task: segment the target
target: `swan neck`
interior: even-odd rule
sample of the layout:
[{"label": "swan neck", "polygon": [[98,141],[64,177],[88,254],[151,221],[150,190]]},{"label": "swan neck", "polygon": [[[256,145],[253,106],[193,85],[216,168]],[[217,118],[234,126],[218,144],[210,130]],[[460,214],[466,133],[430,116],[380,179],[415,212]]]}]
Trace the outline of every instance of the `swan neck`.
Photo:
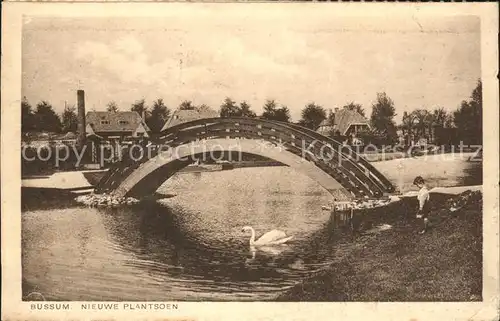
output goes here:
[{"label": "swan neck", "polygon": [[254,244],[255,242],[255,231],[252,227],[251,230],[250,244]]}]

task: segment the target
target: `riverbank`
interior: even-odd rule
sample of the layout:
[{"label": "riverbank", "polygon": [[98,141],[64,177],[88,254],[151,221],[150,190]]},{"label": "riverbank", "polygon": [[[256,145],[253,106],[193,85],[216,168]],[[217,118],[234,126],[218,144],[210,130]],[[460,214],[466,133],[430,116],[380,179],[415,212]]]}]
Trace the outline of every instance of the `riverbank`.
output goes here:
[{"label": "riverbank", "polygon": [[417,234],[421,223],[414,218],[414,199],[406,199],[390,207],[386,216],[379,222],[391,225],[392,229],[376,233],[364,233],[351,242],[345,237],[339,241],[339,247],[350,247],[345,255],[326,270],[295,286],[279,297],[277,301],[481,301],[482,289],[482,214],[481,201],[469,204],[457,212],[451,212],[441,206],[452,196],[443,194],[432,194],[433,208],[430,216],[432,227],[426,234],[421,235]]},{"label": "riverbank", "polygon": [[44,210],[66,208],[76,206],[79,204],[75,201],[76,194],[70,191],[62,189],[52,188],[21,187],[21,212],[27,211]]},{"label": "riverbank", "polygon": [[[76,199],[80,195],[70,190],[54,188],[21,187],[21,212],[30,211],[43,210],[60,209],[78,206],[83,206]],[[144,198],[140,201],[150,202],[154,202],[160,199],[165,199],[175,197],[175,194],[165,194],[155,193]]]}]

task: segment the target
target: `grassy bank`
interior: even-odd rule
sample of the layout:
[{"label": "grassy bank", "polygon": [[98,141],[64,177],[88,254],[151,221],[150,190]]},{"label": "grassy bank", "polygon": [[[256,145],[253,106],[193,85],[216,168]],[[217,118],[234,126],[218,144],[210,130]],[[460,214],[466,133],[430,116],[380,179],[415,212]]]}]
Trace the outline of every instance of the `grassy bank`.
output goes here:
[{"label": "grassy bank", "polygon": [[21,187],[21,211],[45,210],[61,208],[65,208],[77,205],[76,201],[74,199],[76,195],[67,190],[52,188],[39,188]]},{"label": "grassy bank", "polygon": [[476,204],[469,205],[460,211],[452,213],[439,207],[448,196],[442,195],[434,198],[435,203],[431,215],[432,229],[424,235],[417,234],[420,222],[414,219],[414,211],[411,211],[412,205],[404,202],[393,207],[384,222],[394,226],[391,230],[374,233],[365,233],[346,245],[339,241],[339,246],[348,246],[347,254],[327,270],[320,273],[294,287],[280,297],[278,301],[480,301],[482,290],[482,210],[480,205]]}]

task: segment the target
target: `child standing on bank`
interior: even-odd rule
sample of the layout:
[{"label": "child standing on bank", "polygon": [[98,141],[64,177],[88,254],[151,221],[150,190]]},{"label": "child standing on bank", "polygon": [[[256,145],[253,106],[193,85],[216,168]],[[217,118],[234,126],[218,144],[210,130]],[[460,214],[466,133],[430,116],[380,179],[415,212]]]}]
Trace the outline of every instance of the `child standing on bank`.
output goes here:
[{"label": "child standing on bank", "polygon": [[414,180],[413,184],[419,188],[419,191],[417,195],[418,205],[417,219],[423,219],[423,229],[418,234],[423,234],[427,231],[429,222],[428,221],[428,216],[430,211],[429,204],[430,197],[429,192],[424,180],[421,176],[417,176]]}]

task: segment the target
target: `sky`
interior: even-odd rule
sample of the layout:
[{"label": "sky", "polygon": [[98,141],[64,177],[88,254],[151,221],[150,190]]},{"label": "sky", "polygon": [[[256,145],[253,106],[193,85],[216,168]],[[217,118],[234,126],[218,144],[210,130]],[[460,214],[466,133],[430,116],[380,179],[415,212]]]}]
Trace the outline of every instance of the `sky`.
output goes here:
[{"label": "sky", "polygon": [[169,108],[174,109],[184,100],[191,100],[195,105],[206,104],[217,110],[226,96],[238,102],[247,101],[258,114],[267,99],[274,99],[290,109],[293,121],[299,119],[301,110],[308,102],[314,102],[328,109],[342,106],[350,102],[361,103],[369,116],[378,92],[385,92],[395,103],[398,123],[404,112],[420,108],[431,109],[438,106],[450,111],[456,109],[462,100],[468,99],[480,76],[480,20],[470,16],[442,17],[345,17],[333,16],[326,10],[316,11],[313,19],[302,10],[239,11],[209,10],[202,7],[179,13],[153,17],[80,18],[26,17],[23,25],[22,58],[22,93],[34,107],[41,99],[50,102],[58,113],[63,111],[65,104],[76,105],[76,89],[85,89],[87,110],[104,110],[108,102],[115,101],[121,110],[128,110],[135,101],[144,98],[148,104],[161,97]]}]

